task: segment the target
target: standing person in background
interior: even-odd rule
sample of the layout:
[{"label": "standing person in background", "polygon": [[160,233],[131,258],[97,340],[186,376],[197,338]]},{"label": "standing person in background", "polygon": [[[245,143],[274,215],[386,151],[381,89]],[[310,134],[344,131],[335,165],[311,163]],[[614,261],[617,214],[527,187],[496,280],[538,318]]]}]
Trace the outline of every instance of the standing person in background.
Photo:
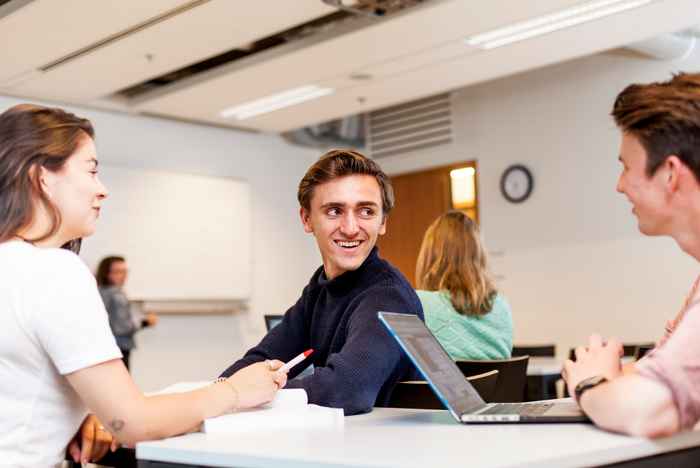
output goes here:
[{"label": "standing person in background", "polygon": [[449,211],[436,219],[426,231],[418,256],[416,275],[418,294],[422,304],[426,324],[453,359],[503,359],[511,357],[513,326],[510,307],[503,296],[498,293],[487,271],[487,258],[481,242],[478,226],[465,214],[459,211]]},{"label": "standing person in background", "polygon": [[122,353],[122,358],[128,370],[130,366],[129,362],[131,350],[135,347],[134,335],[140,328],[157,325],[158,318],[155,314],[151,313],[145,315],[132,313],[131,305],[123,289],[128,273],[128,268],[125,258],[120,256],[108,256],[101,260],[97,269],[96,278],[99,292],[108,314],[110,327],[115,337],[118,346]]}]

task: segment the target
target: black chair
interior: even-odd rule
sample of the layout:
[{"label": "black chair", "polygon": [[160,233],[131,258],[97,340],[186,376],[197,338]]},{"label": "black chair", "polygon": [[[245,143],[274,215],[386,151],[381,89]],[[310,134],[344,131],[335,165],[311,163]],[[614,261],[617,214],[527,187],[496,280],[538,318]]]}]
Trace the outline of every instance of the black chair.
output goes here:
[{"label": "black chair", "polygon": [[[636,359],[642,358],[644,354],[655,347],[655,343],[628,343],[623,345],[623,357],[633,357]],[[575,348],[570,348],[569,359],[574,361],[576,360],[575,353]]]},{"label": "black chair", "polygon": [[548,344],[546,345],[525,345],[514,345],[511,353],[512,357],[529,355],[531,357],[555,357],[555,344]]},{"label": "black chair", "polygon": [[[561,378],[560,374],[553,375],[528,375],[526,380],[525,401],[534,401],[557,398],[556,382]],[[512,357],[528,355],[532,358],[544,357],[553,359],[556,355],[556,348],[554,344],[541,345],[523,346],[513,345]]]},{"label": "black chair", "polygon": [[268,332],[275,326],[283,319],[283,315],[277,315],[268,314],[264,315],[266,329]]},{"label": "black chair", "polygon": [[480,374],[494,370],[499,371],[497,385],[492,401],[495,402],[520,402],[525,401],[526,397],[525,393],[529,356],[522,356],[503,360],[457,360],[456,363],[465,376]]},{"label": "black chair", "polygon": [[638,360],[645,356],[648,352],[652,350],[655,346],[654,344],[646,344],[644,345],[639,345],[635,351],[634,356],[634,360]]},{"label": "black chair", "polygon": [[[113,468],[137,468],[137,462],[134,449],[122,447],[113,452],[109,452],[101,459],[96,463],[101,466]],[[63,467],[70,468],[80,468],[82,463],[75,463],[68,456]]]},{"label": "black chair", "polygon": [[[445,407],[432,390],[426,381],[404,381],[397,384],[392,393],[389,401],[386,407],[397,408],[434,409],[445,409]],[[467,380],[471,383],[482,398],[487,402],[491,402],[497,384],[498,376],[498,371],[493,371],[482,374],[467,377]]]}]

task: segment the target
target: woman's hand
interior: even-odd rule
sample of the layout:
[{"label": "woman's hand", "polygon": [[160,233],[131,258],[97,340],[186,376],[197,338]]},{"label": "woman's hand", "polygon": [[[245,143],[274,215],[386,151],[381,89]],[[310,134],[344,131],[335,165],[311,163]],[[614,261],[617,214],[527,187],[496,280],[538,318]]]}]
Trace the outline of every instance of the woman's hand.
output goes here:
[{"label": "woman's hand", "polygon": [[97,461],[106,455],[111,446],[113,452],[117,447],[117,441],[113,437],[111,433],[107,431],[99,420],[95,415],[90,414],[86,417],[77,433],[68,445],[68,453],[74,462],[79,462],[86,463],[92,461]]},{"label": "woman's hand", "polygon": [[245,409],[255,407],[269,402],[273,399],[276,392],[286,384],[287,378],[286,374],[277,370],[284,364],[277,360],[269,360],[250,365],[240,370],[227,379],[227,384],[231,385],[236,391],[238,395],[237,409]]}]

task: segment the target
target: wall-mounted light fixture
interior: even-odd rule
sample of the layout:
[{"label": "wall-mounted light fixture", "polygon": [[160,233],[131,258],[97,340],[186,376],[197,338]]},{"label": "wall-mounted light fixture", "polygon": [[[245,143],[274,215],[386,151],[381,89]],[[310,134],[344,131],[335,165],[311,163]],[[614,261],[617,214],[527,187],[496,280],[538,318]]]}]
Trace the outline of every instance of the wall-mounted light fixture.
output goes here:
[{"label": "wall-mounted light fixture", "polygon": [[453,208],[462,210],[474,208],[476,200],[475,183],[475,167],[464,167],[450,171],[451,188],[452,204]]}]

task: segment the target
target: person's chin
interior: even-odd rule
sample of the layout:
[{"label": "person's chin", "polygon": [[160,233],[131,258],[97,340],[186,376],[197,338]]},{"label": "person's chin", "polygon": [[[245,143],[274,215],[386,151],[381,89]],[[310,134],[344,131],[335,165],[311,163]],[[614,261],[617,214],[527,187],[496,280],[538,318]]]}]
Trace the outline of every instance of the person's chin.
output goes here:
[{"label": "person's chin", "polygon": [[79,238],[83,238],[88,237],[94,234],[96,230],[96,224],[92,224],[88,226],[85,226],[83,230],[75,237]]},{"label": "person's chin", "polygon": [[350,257],[346,256],[342,258],[336,258],[336,263],[340,269],[344,272],[349,271],[353,271],[357,269],[361,266],[364,261],[366,257],[359,254]]},{"label": "person's chin", "polygon": [[648,236],[657,236],[662,234],[659,232],[651,226],[648,225],[641,222],[641,220],[638,220],[638,229],[641,234]]}]

